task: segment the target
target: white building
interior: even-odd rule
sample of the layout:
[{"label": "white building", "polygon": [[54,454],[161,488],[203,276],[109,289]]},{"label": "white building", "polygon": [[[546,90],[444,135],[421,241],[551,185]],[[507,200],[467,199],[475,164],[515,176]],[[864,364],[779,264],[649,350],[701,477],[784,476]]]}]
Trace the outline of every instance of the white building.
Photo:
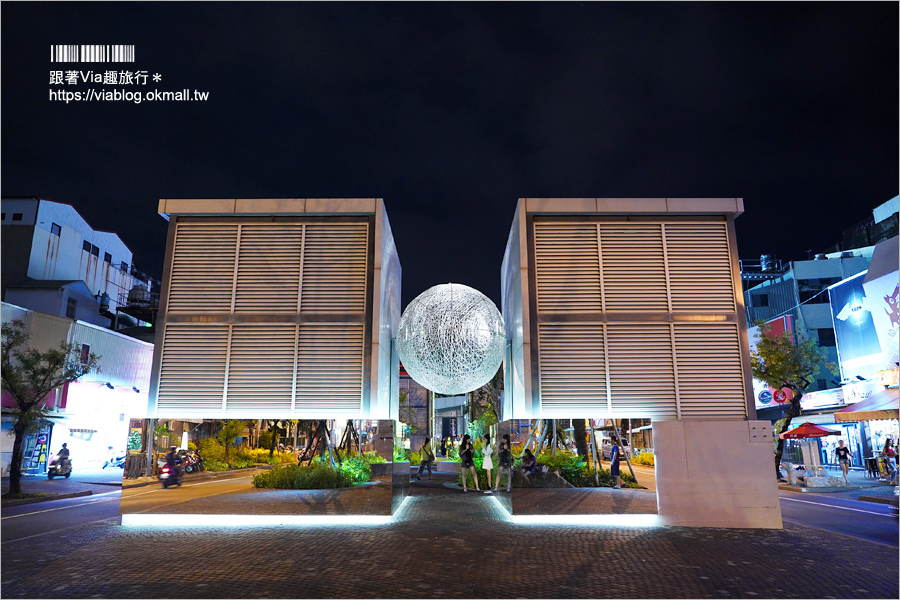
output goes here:
[{"label": "white building", "polygon": [[[54,393],[47,403],[62,417],[51,429],[47,427],[47,447],[42,449],[36,443],[36,435],[26,445],[26,461],[36,458],[35,463],[22,471],[42,472],[48,459],[66,442],[78,469],[100,464],[106,459],[110,445],[116,450],[123,450],[128,431],[129,418],[143,416],[149,390],[153,345],[90,323],[30,310],[2,302],[2,323],[20,319],[25,323],[30,339],[30,347],[44,351],[63,342],[73,344],[84,353],[93,353],[100,356],[99,371],[88,374],[78,381],[67,384]],[[2,455],[0,462],[4,476],[8,473],[14,436],[4,434],[11,429],[11,422],[5,414],[2,421],[4,435],[0,435]],[[13,406],[12,399],[3,394],[3,409]],[[44,459],[43,466],[39,463],[42,454]]]},{"label": "white building", "polygon": [[110,326],[119,298],[129,292],[138,280],[131,275],[132,253],[116,233],[94,230],[72,205],[39,198],[3,197],[2,204],[2,291],[4,301],[38,311],[67,317],[103,326]]}]

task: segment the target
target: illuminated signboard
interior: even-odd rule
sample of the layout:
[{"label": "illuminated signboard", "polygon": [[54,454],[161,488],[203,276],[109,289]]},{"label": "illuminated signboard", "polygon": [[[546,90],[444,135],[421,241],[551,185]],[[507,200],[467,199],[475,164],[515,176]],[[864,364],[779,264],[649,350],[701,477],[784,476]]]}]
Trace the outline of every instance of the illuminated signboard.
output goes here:
[{"label": "illuminated signboard", "polygon": [[[789,389],[777,390],[754,378],[752,379],[756,409],[762,409],[789,405],[792,396]],[[767,322],[770,328],[770,334],[776,336],[782,335],[786,332],[793,334],[793,324],[791,315],[786,315]],[[749,327],[748,332],[749,344],[751,351],[755,350],[759,334],[759,327]]]},{"label": "illuminated signboard", "polygon": [[860,377],[868,379],[877,377],[877,373],[885,367],[882,353],[875,327],[870,306],[863,287],[865,271],[829,288],[829,293],[841,373],[843,380],[851,380]]}]

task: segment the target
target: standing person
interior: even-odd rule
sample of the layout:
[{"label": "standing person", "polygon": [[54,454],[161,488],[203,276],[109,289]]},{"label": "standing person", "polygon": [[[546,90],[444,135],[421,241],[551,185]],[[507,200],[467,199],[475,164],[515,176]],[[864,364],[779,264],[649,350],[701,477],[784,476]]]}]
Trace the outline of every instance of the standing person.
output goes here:
[{"label": "standing person", "polygon": [[432,463],[434,462],[435,458],[430,442],[430,438],[426,437],[420,451],[420,455],[421,459],[417,476],[414,478],[417,480],[421,480],[424,468],[427,466],[428,472],[428,479],[432,479]]},{"label": "standing person", "polygon": [[447,442],[446,438],[442,437],[440,447],[440,451],[441,453],[443,458],[446,458],[447,454],[447,447],[446,442]]},{"label": "standing person", "polygon": [[891,479],[893,479],[896,468],[897,453],[893,445],[893,440],[889,437],[886,441],[882,451],[882,455],[884,458],[885,465],[890,473]]},{"label": "standing person", "polygon": [[613,477],[615,477],[616,481],[615,489],[619,489],[624,485],[619,473],[620,453],[618,438],[613,436],[612,440],[613,444],[610,457],[610,472]]},{"label": "standing person", "polygon": [[460,444],[459,451],[461,460],[462,474],[464,492],[467,492],[467,472],[471,472],[475,485],[477,491],[481,491],[479,485],[477,474],[475,470],[474,459],[474,447],[467,433]]},{"label": "standing person", "polygon": [[493,463],[492,459],[493,449],[491,445],[491,439],[489,434],[484,434],[484,439],[485,443],[483,451],[484,456],[482,468],[486,471],[487,479],[487,489],[483,492],[486,494],[492,494],[491,485],[491,472],[493,468]]},{"label": "standing person", "polygon": [[849,485],[848,473],[851,462],[852,453],[848,448],[844,447],[844,440],[838,440],[838,446],[835,450],[836,455],[844,477],[845,483]]},{"label": "standing person", "polygon": [[512,473],[512,463],[511,442],[509,434],[504,434],[499,446],[498,459],[498,470],[494,487],[496,491],[499,491],[500,481],[503,469],[506,468],[508,473],[507,493],[511,491]]}]

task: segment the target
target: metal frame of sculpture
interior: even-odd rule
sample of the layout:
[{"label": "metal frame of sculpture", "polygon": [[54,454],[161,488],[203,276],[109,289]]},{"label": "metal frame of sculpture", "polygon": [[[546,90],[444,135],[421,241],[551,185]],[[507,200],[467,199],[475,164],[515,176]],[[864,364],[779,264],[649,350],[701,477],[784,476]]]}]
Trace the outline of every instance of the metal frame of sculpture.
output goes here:
[{"label": "metal frame of sculpture", "polygon": [[492,301],[479,291],[464,285],[448,283],[435,286],[422,293],[407,306],[401,318],[396,338],[397,350],[402,364],[413,379],[432,391],[447,395],[459,395],[481,387],[495,375],[504,357],[507,342],[502,316]]}]

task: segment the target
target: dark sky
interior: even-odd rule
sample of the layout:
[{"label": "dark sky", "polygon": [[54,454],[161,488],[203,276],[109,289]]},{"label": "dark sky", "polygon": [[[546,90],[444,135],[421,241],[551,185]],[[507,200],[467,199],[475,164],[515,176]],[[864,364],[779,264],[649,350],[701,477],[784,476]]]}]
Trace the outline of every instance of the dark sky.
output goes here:
[{"label": "dark sky", "polygon": [[[432,285],[451,281],[476,287],[500,304],[500,264],[516,202],[519,197],[744,197],[746,213],[736,221],[741,258],[757,258],[764,252],[798,260],[838,242],[843,230],[898,193],[898,3],[346,3],[8,3],[2,3],[2,194],[44,197],[73,204],[94,228],[116,231],[134,252],[134,263],[160,278],[166,226],[156,212],[159,198],[384,197],[403,267],[403,305]],[[49,91],[183,90],[209,91],[207,102],[50,102]],[[134,44],[137,61],[130,65],[50,63],[51,44]],[[50,86],[50,70],[127,70],[162,74],[162,81],[141,86],[87,84]]]}]

